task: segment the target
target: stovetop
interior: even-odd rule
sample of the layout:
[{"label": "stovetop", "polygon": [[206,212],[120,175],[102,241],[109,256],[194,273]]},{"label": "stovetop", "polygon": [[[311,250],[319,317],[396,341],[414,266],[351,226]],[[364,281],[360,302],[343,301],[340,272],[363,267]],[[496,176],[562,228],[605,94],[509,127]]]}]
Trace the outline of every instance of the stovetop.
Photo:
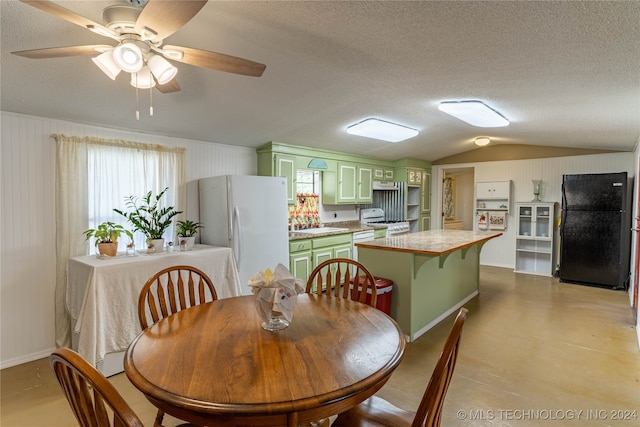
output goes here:
[{"label": "stovetop", "polygon": [[384,225],[405,223],[408,221],[400,220],[386,220],[385,217],[386,216],[384,210],[377,208],[371,208],[367,209],[362,209],[360,217],[361,223],[366,224],[375,224]]},{"label": "stovetop", "polygon": [[398,220],[378,220],[374,221],[367,221],[366,224],[379,224],[383,225],[388,224],[392,224],[405,223],[408,221]]}]

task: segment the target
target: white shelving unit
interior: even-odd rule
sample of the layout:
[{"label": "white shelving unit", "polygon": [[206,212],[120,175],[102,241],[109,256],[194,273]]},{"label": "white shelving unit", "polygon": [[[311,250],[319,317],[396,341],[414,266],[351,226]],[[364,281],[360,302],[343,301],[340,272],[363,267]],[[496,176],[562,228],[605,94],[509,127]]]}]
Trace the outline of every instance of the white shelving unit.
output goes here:
[{"label": "white shelving unit", "polygon": [[503,211],[509,213],[510,202],[511,182],[510,180],[506,181],[501,181],[479,182],[476,183],[476,212],[483,211]]},{"label": "white shelving unit", "polygon": [[531,202],[529,203],[516,203],[516,253],[515,272],[551,276],[555,265],[555,250],[554,240],[555,236],[556,208],[556,203]]}]

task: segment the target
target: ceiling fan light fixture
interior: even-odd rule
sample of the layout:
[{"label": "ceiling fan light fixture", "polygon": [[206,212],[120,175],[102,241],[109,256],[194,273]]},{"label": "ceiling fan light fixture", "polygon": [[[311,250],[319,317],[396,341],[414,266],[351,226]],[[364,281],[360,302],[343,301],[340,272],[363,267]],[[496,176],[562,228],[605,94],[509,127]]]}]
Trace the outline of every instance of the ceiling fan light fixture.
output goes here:
[{"label": "ceiling fan light fixture", "polygon": [[116,63],[122,70],[130,73],[134,73],[140,71],[144,64],[143,55],[141,50],[134,42],[125,42],[113,49],[113,58]]},{"label": "ceiling fan light fixture", "polygon": [[169,82],[176,76],[178,69],[162,57],[157,55],[153,55],[148,59],[147,63],[149,68],[155,77],[159,84],[163,85]]},{"label": "ceiling fan light fixture", "polygon": [[479,137],[475,139],[475,144],[478,146],[482,147],[488,145],[491,141],[491,139],[487,137]]},{"label": "ceiling fan light fixture", "polygon": [[347,128],[347,133],[390,142],[398,142],[417,136],[419,131],[411,128],[375,118],[369,118],[352,125]]},{"label": "ceiling fan light fixture", "polygon": [[503,127],[509,125],[509,121],[499,113],[480,101],[469,100],[463,101],[451,101],[441,102],[438,107],[439,110],[451,115],[473,126],[480,127]]},{"label": "ceiling fan light fixture", "polygon": [[139,89],[148,89],[153,88],[156,84],[154,79],[148,66],[143,66],[140,71],[131,74],[131,85]]},{"label": "ceiling fan light fixture", "polygon": [[121,68],[117,65],[113,58],[112,51],[107,51],[102,53],[96,57],[92,58],[92,60],[110,79],[114,80],[120,72]]}]

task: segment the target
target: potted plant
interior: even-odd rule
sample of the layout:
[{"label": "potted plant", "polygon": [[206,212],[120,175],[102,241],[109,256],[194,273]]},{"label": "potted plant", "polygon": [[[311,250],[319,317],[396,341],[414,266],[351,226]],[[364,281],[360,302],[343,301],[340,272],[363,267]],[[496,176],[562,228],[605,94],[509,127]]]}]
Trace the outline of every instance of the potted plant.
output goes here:
[{"label": "potted plant", "polygon": [[145,234],[147,242],[153,245],[156,251],[162,251],[164,244],[163,234],[171,224],[173,217],[183,212],[176,211],[173,206],[159,207],[159,202],[168,189],[168,187],[155,196],[150,191],[141,199],[135,196],[130,196],[126,198],[126,205],[129,211],[125,212],[116,208],[114,211],[127,218],[134,228],[134,231],[140,231]]},{"label": "potted plant", "polygon": [[177,233],[179,244],[181,249],[192,249],[194,245],[195,240],[195,236],[199,228],[205,228],[201,223],[188,220],[182,221],[177,221]]},{"label": "potted plant", "polygon": [[133,239],[133,233],[122,226],[122,225],[107,221],[100,224],[94,229],[89,229],[84,232],[83,233],[88,241],[93,236],[95,239],[95,244],[98,248],[100,255],[116,256],[117,252],[117,248],[118,246],[117,241],[121,234],[124,233],[128,235],[130,239]]}]

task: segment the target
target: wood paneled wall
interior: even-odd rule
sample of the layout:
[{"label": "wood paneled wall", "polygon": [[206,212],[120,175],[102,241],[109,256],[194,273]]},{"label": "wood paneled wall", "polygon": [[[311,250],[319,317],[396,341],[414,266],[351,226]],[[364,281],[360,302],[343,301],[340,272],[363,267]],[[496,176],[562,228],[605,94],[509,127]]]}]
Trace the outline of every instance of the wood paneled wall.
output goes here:
[{"label": "wood paneled wall", "polygon": [[56,269],[55,238],[55,144],[50,135],[55,133],[79,136],[91,136],[109,139],[120,139],[171,146],[186,147],[186,180],[193,181],[202,177],[226,174],[257,174],[257,158],[255,149],[109,129],[44,118],[1,112],[0,193],[0,369],[47,356],[55,348],[54,331],[54,296]]}]

